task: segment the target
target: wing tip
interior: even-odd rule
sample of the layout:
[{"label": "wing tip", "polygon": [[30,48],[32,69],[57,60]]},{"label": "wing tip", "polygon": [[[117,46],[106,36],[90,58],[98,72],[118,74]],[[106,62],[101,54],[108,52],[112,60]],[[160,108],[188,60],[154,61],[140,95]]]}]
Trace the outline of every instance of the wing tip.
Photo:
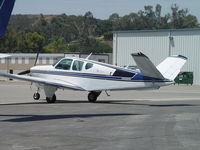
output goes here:
[{"label": "wing tip", "polygon": [[180,58],[185,60],[189,60],[188,59],[186,56],[180,55],[173,55],[175,56],[170,56],[173,57]]},{"label": "wing tip", "polygon": [[141,52],[136,52],[138,53],[133,53],[130,55],[135,56],[143,56],[148,57],[146,55]]}]

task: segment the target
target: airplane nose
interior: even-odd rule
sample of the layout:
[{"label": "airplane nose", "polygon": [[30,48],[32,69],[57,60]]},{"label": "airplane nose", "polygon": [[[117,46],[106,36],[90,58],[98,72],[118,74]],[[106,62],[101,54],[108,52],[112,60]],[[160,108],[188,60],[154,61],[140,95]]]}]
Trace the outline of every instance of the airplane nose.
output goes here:
[{"label": "airplane nose", "polygon": [[29,74],[30,73],[30,69],[28,70],[23,71],[19,73],[18,74],[18,75],[22,75]]}]

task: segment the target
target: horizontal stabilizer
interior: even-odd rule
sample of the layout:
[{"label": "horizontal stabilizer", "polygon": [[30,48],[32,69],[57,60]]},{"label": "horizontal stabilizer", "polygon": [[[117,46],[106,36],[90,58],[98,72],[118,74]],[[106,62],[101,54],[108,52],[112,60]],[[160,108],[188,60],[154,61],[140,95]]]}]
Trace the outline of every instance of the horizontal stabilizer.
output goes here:
[{"label": "horizontal stabilizer", "polygon": [[161,73],[160,73],[156,67],[150,60],[147,56],[140,52],[141,53],[135,53],[131,54],[134,59],[136,63],[138,68],[139,68],[141,72],[144,76],[153,77],[151,78],[165,79]]},{"label": "horizontal stabilizer", "polygon": [[3,36],[5,33],[8,22],[12,12],[14,6],[15,0],[0,0],[0,36]]},{"label": "horizontal stabilizer", "polygon": [[186,57],[179,55],[177,56],[172,56],[168,57],[162,62],[157,66],[157,68],[162,74],[165,78],[172,80],[174,80],[179,73],[184,64],[186,63],[187,59]]}]

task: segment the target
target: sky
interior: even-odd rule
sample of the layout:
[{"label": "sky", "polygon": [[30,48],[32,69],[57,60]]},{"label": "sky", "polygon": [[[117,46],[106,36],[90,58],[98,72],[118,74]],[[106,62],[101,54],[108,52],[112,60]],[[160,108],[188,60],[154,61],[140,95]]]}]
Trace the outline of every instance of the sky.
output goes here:
[{"label": "sky", "polygon": [[139,10],[143,10],[144,6],[147,5],[156,6],[156,4],[160,4],[162,7],[162,14],[166,14],[170,12],[170,8],[172,4],[177,4],[181,9],[188,8],[190,13],[193,15],[197,16],[197,17],[200,22],[200,0],[16,0],[15,6],[12,14],[61,14],[65,13],[67,15],[84,15],[86,11],[90,11],[92,12],[94,17],[96,18],[103,19],[108,19],[111,14],[113,13],[117,13],[121,16],[123,16],[132,12],[138,12]]}]

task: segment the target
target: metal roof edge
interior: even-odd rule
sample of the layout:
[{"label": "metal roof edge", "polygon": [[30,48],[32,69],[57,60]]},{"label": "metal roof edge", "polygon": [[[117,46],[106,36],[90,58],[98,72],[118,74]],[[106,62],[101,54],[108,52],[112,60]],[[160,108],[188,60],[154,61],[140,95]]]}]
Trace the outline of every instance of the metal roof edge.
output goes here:
[{"label": "metal roof edge", "polygon": [[164,29],[150,30],[126,30],[112,31],[112,33],[137,33],[152,32],[169,32],[184,31],[200,31],[200,28],[184,28],[180,29]]},{"label": "metal roof edge", "polygon": [[[3,54],[7,54],[11,56],[12,57],[36,57],[37,54],[35,53],[1,53]],[[39,57],[64,57],[64,54],[62,53],[41,53],[40,52]]]}]

